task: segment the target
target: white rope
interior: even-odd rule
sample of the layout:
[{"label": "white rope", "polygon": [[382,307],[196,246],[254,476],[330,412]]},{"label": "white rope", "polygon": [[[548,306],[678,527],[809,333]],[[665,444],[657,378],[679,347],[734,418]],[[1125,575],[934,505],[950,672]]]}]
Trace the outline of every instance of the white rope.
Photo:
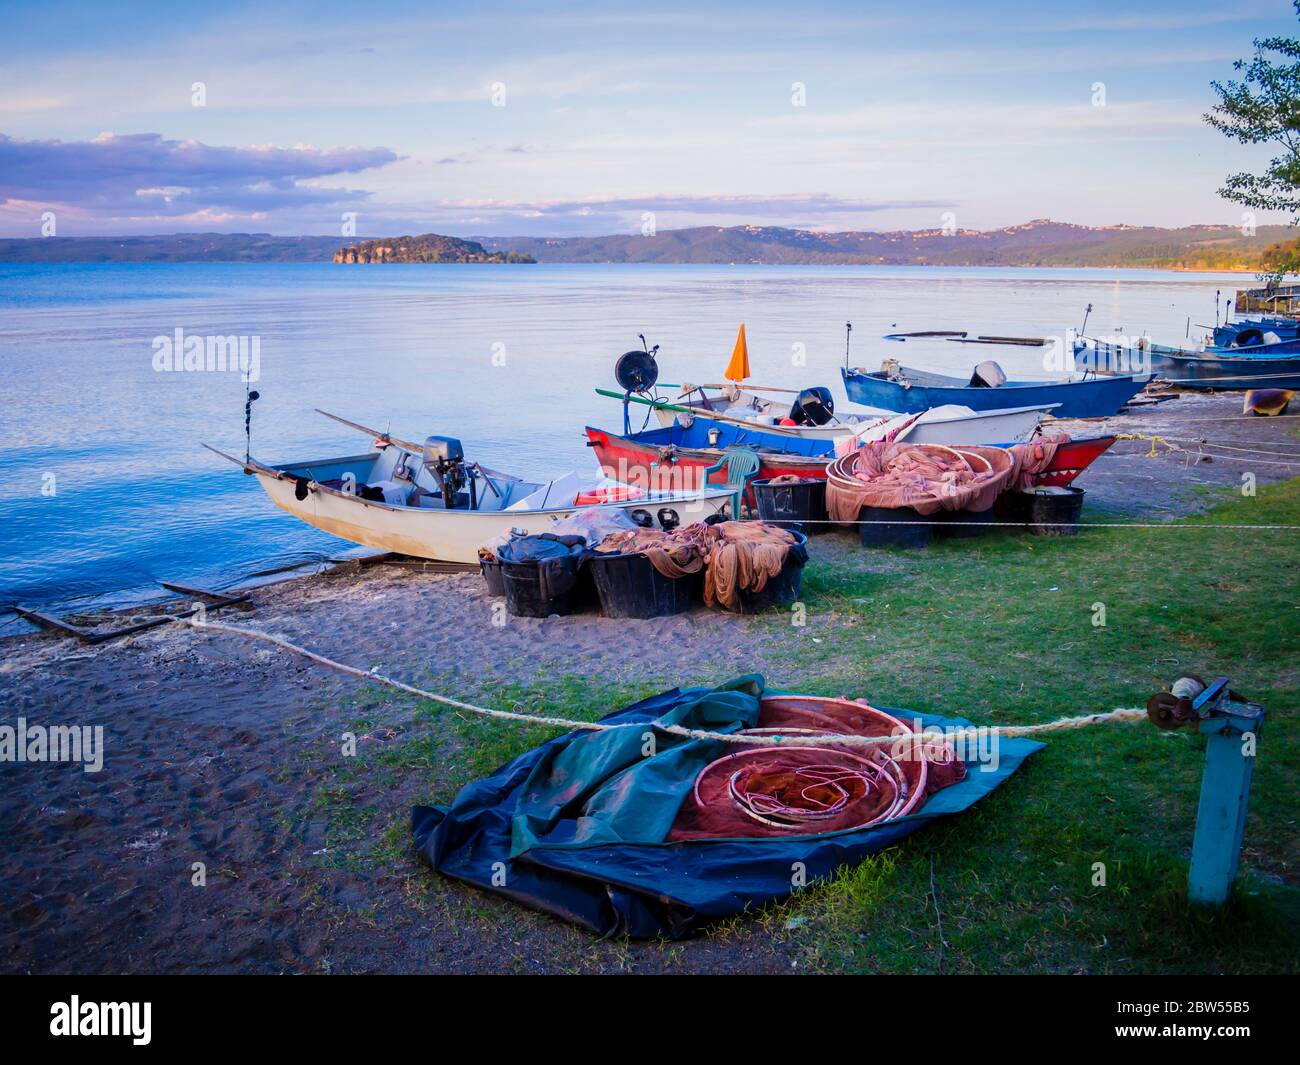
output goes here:
[{"label": "white rope", "polygon": [[[1233,416],[1219,416],[1196,419],[1201,422],[1222,421],[1237,422],[1239,423],[1243,421],[1244,415],[1235,415]],[[1264,416],[1270,420],[1291,419],[1300,418],[1300,415],[1285,414],[1287,415],[1270,415]]]},{"label": "white rope", "polygon": [[1175,378],[1165,377],[1157,373],[1152,377],[1166,384],[1197,383],[1202,383],[1220,381],[1247,381],[1264,380],[1296,377],[1298,373],[1294,372],[1263,374],[1251,374],[1227,375],[1211,377]]},{"label": "white rope", "polygon": [[[1248,458],[1231,455],[1216,454],[1204,451],[1193,451],[1183,448],[1176,448],[1164,453],[1186,455],[1196,459],[1207,458],[1216,459],[1226,463],[1251,463],[1255,465],[1271,465],[1292,468],[1300,468],[1300,463],[1274,460]],[[1127,453],[1108,453],[1101,458],[1113,459],[1162,457],[1159,452],[1154,456],[1148,453],[1125,452]],[[1261,454],[1268,454],[1271,452],[1257,452]],[[1209,445],[1219,447],[1224,445]]]},{"label": "white rope", "polygon": [[1244,447],[1212,441],[1206,439],[1182,438],[1160,436],[1157,440],[1178,443],[1193,444],[1199,447],[1208,447],[1254,454],[1262,454],[1293,458],[1300,458],[1300,452],[1283,452]]},{"label": "white rope", "polygon": [[[631,728],[646,729],[651,723],[646,721],[611,724],[521,713],[478,706],[422,689],[371,670],[362,670],[331,659],[277,636],[258,630],[198,620],[197,616],[179,616],[170,619],[198,630],[220,632],[268,643],[332,669],[457,709],[488,717],[573,730],[602,731]],[[959,742],[966,737],[980,739],[991,731],[1001,736],[1015,737],[1070,730],[1113,721],[1134,721],[1148,717],[1146,710],[1139,708],[1117,708],[1110,711],[1031,725],[971,727],[943,733],[946,742]],[[678,725],[656,725],[657,730],[691,739],[764,746],[788,742],[795,745],[810,743],[810,738],[798,736],[729,734],[688,728]],[[864,746],[898,742],[912,736],[925,736],[923,732],[868,737],[848,734],[817,733],[816,744],[860,745]]]},{"label": "white rope", "polygon": [[[1172,529],[1176,530],[1199,529],[1234,530],[1290,531],[1300,530],[1299,524],[1274,525],[1187,523],[1174,521],[1151,523],[1118,523],[1054,521],[1034,522],[987,522],[961,521],[961,527],[993,527],[1024,528],[1034,526],[1076,526],[1081,529],[1121,528],[1132,529]],[[830,519],[799,519],[799,525],[842,525],[936,525],[951,526],[953,522],[946,520],[897,520],[879,519],[873,520],[857,519],[841,522]],[[745,519],[753,522],[761,519]]]}]

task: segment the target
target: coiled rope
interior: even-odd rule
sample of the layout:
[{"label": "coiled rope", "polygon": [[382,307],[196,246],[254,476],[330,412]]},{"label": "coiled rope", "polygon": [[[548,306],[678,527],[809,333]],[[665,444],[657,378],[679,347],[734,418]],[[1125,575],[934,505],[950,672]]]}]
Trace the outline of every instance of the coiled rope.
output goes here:
[{"label": "coiled rope", "polygon": [[[598,732],[630,728],[646,729],[650,722],[604,723],[522,713],[478,706],[414,686],[371,670],[363,670],[337,661],[264,631],[202,620],[196,615],[179,615],[168,620],[202,631],[220,632],[270,644],[334,670],[456,709],[491,718],[566,729]],[[1078,729],[1097,724],[1147,719],[1146,708],[1117,708],[1110,711],[1060,719],[1042,724],[1003,726],[973,726],[944,733],[944,739],[950,743],[961,742],[964,737],[981,738],[992,732],[1008,737],[1032,736]],[[809,744],[808,736],[790,735],[723,733],[688,728],[678,725],[656,725],[657,730],[693,740],[712,740],[744,745],[771,746],[783,743],[796,746]],[[867,746],[898,742],[910,736],[925,736],[925,730],[900,734],[869,736],[823,732],[816,737],[819,744],[856,745]]]}]

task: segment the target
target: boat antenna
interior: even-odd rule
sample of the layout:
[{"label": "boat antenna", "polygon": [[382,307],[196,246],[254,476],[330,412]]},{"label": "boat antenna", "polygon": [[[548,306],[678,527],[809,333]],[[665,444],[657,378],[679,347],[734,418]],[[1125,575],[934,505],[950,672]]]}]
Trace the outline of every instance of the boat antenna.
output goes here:
[{"label": "boat antenna", "polygon": [[1216,289],[1215,300],[1215,308],[1216,312],[1215,317],[1215,321],[1216,329],[1219,325],[1219,318],[1220,290]]},{"label": "boat antenna", "polygon": [[847,321],[845,326],[846,330],[845,368],[847,370],[849,366],[850,339],[852,327],[851,321]]},{"label": "boat antenna", "polygon": [[[251,415],[253,402],[260,398],[260,393],[255,390],[251,390],[249,381],[246,377],[245,427],[246,437],[246,466],[251,460]],[[251,472],[246,468],[245,473]]]},{"label": "boat antenna", "polygon": [[643,333],[639,333],[638,336],[642,343],[644,350],[649,351],[646,339]]},{"label": "boat antenna", "polygon": [[1081,336],[1086,333],[1086,326],[1088,318],[1093,308],[1093,304],[1089,303],[1085,307],[1085,312],[1079,332]]}]

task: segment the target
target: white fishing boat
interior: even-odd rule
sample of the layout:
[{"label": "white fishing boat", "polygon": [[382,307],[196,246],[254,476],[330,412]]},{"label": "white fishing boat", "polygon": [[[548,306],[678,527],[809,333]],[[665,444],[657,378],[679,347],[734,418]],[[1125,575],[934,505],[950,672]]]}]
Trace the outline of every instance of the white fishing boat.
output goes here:
[{"label": "white fishing boat", "polygon": [[855,438],[858,443],[885,438],[903,426],[908,441],[914,443],[957,445],[1003,445],[1027,442],[1036,434],[1044,416],[1051,413],[1057,404],[976,411],[964,405],[949,404],[930,408],[918,415],[878,415],[851,425],[848,432],[835,438],[837,452],[840,447],[839,441]]},{"label": "white fishing boat", "polygon": [[368,453],[267,466],[251,458],[241,459],[204,445],[252,474],[277,506],[310,524],[349,541],[382,550],[436,561],[473,564],[479,560],[478,548],[514,530],[528,535],[552,531],[557,523],[576,516],[624,511],[638,524],[664,528],[701,521],[724,510],[733,495],[725,486],[697,491],[655,491],[622,484],[599,475],[567,474],[547,482],[534,482],[466,462],[458,439],[432,435],[419,445],[322,412],[326,416],[374,437],[375,449]]}]

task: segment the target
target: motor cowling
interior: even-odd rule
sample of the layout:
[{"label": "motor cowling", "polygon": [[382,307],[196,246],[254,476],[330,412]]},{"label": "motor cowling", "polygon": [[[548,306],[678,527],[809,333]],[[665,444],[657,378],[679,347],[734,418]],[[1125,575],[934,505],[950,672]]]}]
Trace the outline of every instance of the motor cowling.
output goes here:
[{"label": "motor cowling", "polygon": [[445,506],[449,509],[454,506],[457,493],[468,484],[468,477],[464,462],[464,454],[462,444],[458,439],[444,436],[428,436],[424,442],[423,459],[425,465],[439,481]]},{"label": "motor cowling", "polygon": [[1008,380],[1005,373],[998,363],[992,360],[988,360],[976,365],[969,383],[969,387],[979,387],[996,388],[1004,386]]},{"label": "motor cowling", "polygon": [[792,406],[789,417],[796,425],[808,425],[819,426],[827,424],[834,415],[834,401],[830,390],[822,385],[801,390]]},{"label": "motor cowling", "polygon": [[463,463],[464,459],[463,447],[459,439],[443,436],[428,436],[424,444],[424,462],[432,467],[450,464]]}]

